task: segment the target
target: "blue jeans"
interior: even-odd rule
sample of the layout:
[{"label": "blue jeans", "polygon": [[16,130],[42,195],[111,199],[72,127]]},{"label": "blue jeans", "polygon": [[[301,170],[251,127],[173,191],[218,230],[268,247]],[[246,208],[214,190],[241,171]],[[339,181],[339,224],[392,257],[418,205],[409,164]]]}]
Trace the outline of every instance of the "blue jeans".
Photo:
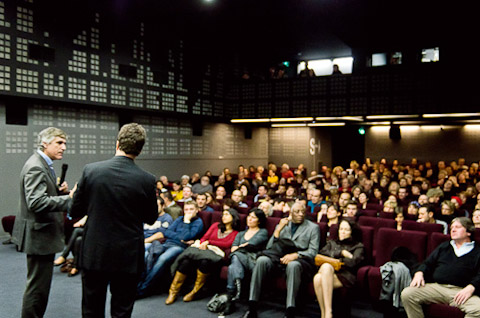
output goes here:
[{"label": "blue jeans", "polygon": [[227,287],[228,290],[235,290],[235,280],[238,279],[243,279],[245,271],[244,267],[236,255],[232,255],[231,259],[231,263],[228,268]]},{"label": "blue jeans", "polygon": [[167,269],[172,264],[176,257],[184,251],[184,248],[173,244],[166,243],[162,245],[162,250],[160,250],[160,255],[156,262],[150,270],[144,273],[143,278],[138,284],[137,289],[137,295],[144,295],[148,289],[154,284],[156,279],[161,276],[165,269]]}]

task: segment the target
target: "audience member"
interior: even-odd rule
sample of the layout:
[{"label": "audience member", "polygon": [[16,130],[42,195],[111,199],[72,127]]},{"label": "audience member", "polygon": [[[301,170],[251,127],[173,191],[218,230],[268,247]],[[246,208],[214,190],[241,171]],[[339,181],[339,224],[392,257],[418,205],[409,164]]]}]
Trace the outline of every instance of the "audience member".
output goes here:
[{"label": "audience member", "polygon": [[310,213],[314,213],[315,208],[320,206],[322,204],[323,200],[322,193],[320,189],[312,189],[311,192],[310,199],[307,204],[307,209],[308,207]]},{"label": "audience member", "polygon": [[465,313],[465,317],[480,317],[480,248],[473,241],[475,229],[471,220],[465,217],[460,217],[453,220],[450,231],[451,241],[441,243],[420,266],[416,272],[409,287],[405,288],[402,292],[401,297],[406,313],[410,317],[424,317],[423,304],[441,303],[456,307]]},{"label": "audience member", "polygon": [[244,208],[248,208],[248,205],[244,202],[243,201],[244,198],[242,192],[239,190],[235,190],[232,192],[231,199],[239,206],[237,207]]},{"label": "audience member", "polygon": [[230,257],[231,262],[228,268],[227,290],[233,300],[240,299],[242,282],[245,276],[245,272],[250,273],[252,272],[258,252],[264,249],[265,246],[268,239],[268,233],[265,228],[266,224],[266,214],[260,209],[256,208],[256,209],[251,210],[247,218],[247,229],[238,233],[232,245]]},{"label": "audience member", "polygon": [[202,176],[200,180],[200,182],[196,183],[192,186],[192,191],[194,194],[198,194],[208,192],[212,192],[213,190],[213,188],[211,184],[210,183],[210,178],[207,176]]},{"label": "audience member", "polygon": [[264,212],[267,217],[272,216],[273,212],[273,207],[271,203],[269,201],[265,200],[266,201],[261,202],[259,206],[257,207],[260,209]]},{"label": "audience member", "polygon": [[259,187],[258,185],[257,193],[255,196],[253,201],[256,203],[256,202],[260,202],[264,201],[267,195],[267,186],[265,185],[260,185]]},{"label": "audience member", "polygon": [[341,287],[352,288],[356,281],[356,273],[360,264],[364,258],[364,247],[361,242],[362,236],[359,226],[352,220],[342,220],[339,225],[338,230],[338,238],[335,240],[329,240],[325,246],[318,252],[320,254],[337,259],[343,263],[340,270],[336,271],[330,263],[325,263],[321,264],[319,269],[313,280],[315,292],[320,308],[322,318],[333,318],[332,305],[333,290]]},{"label": "audience member", "polygon": [[173,197],[171,192],[165,192],[160,194],[160,197],[163,198],[164,202],[165,208],[164,207],[165,212],[171,216],[173,220],[175,220],[180,216],[182,212],[182,208],[173,200]]},{"label": "audience member", "polygon": [[172,264],[176,257],[182,253],[201,233],[203,229],[203,223],[201,219],[197,217],[198,209],[197,203],[193,201],[189,201],[184,203],[184,215],[177,218],[168,228],[161,237],[166,239],[163,243],[158,240],[153,241],[146,256],[146,265],[140,281],[137,287],[137,297],[144,297],[151,294],[154,290],[155,285],[160,282],[160,278],[166,269]]},{"label": "audience member", "polygon": [[214,212],[214,209],[210,206],[207,203],[207,197],[206,193],[199,193],[201,194],[197,194],[195,201],[197,204],[199,211],[212,212]]},{"label": "audience member", "polygon": [[176,201],[178,202],[185,202],[192,201],[193,199],[192,187],[187,185],[183,187],[183,197],[179,200]]},{"label": "audience member", "polygon": [[174,274],[174,278],[170,287],[168,296],[165,302],[168,306],[176,300],[177,295],[187,276],[196,271],[196,279],[193,289],[183,297],[183,302],[189,302],[194,300],[196,295],[203,287],[211,273],[219,270],[225,255],[225,251],[231,248],[233,242],[238,232],[240,221],[237,211],[233,209],[224,210],[220,222],[213,223],[201,239],[197,241],[179,255],[172,266],[171,270]]},{"label": "audience member", "polygon": [[183,193],[182,186],[180,181],[175,180],[175,181],[172,182],[172,188],[171,193],[173,197],[174,201],[178,201],[182,199],[183,197]]},{"label": "audience member", "polygon": [[290,218],[285,218],[281,219],[267,245],[267,250],[262,253],[257,259],[252,275],[250,287],[249,302],[249,309],[243,316],[244,318],[253,317],[257,317],[257,307],[260,296],[263,281],[274,268],[278,268],[285,272],[287,284],[286,317],[293,317],[295,313],[296,302],[296,297],[299,290],[302,279],[310,279],[314,269],[314,258],[318,251],[320,241],[319,228],[316,224],[305,219],[306,213],[305,214],[306,207],[299,203],[294,204]]},{"label": "audience member", "polygon": [[144,224],[144,236],[145,240],[144,241],[146,251],[150,247],[151,243],[155,240],[163,238],[165,232],[173,221],[173,219],[170,215],[166,213],[164,209],[165,205],[164,206],[164,201],[161,197],[157,197],[158,213],[158,217],[156,221],[152,225]]},{"label": "audience member", "polygon": [[443,233],[446,234],[448,233],[448,227],[447,223],[441,220],[437,219],[436,220],[434,216],[435,214],[435,210],[433,205],[432,204],[429,204],[422,206],[419,208],[418,215],[418,222],[425,223],[431,223],[442,224],[443,226]]}]

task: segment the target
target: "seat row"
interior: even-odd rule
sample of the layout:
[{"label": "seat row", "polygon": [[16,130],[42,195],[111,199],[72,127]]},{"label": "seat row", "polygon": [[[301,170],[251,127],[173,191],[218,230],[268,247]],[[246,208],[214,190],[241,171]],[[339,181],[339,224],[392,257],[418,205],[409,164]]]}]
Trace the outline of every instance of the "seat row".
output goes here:
[{"label": "seat row", "polygon": [[[417,258],[418,262],[423,262],[438,245],[445,241],[450,240],[450,235],[443,235],[443,228],[441,224],[420,223],[413,221],[405,220],[401,231],[396,230],[396,221],[389,219],[376,217],[360,216],[358,223],[362,231],[362,240],[365,247],[365,264],[359,268],[357,275],[357,287],[360,295],[366,295],[371,303],[376,304],[379,298],[382,284],[380,266],[391,260],[391,255],[395,248],[403,246],[408,248]],[[463,313],[456,308],[445,305],[434,304],[425,307],[426,317],[451,317],[456,318],[464,317]],[[336,239],[338,226],[335,224],[329,227],[323,222],[318,223],[321,235],[321,242],[319,248],[323,247],[328,239]],[[221,212],[217,211],[212,213],[200,211],[199,216],[204,222],[206,228],[213,223],[221,220]],[[281,219],[280,217],[268,217],[266,227],[270,237],[273,233],[275,227]],[[225,266],[221,269],[220,278],[226,280],[229,267]],[[242,230],[246,225],[246,215],[240,214]],[[279,278],[275,283],[278,288],[285,286],[283,279]],[[476,242],[480,245],[480,229],[476,229]],[[312,293],[313,289],[310,283],[308,290]]]}]

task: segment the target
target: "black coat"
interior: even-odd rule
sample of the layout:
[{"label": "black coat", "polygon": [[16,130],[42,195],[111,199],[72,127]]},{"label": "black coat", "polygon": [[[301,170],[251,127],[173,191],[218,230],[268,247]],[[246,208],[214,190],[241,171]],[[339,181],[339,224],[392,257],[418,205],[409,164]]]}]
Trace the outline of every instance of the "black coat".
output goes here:
[{"label": "black coat", "polygon": [[155,185],[155,177],[137,166],[132,159],[124,156],[116,156],[109,160],[86,165],[74,196],[71,212],[71,217],[81,217],[88,214],[79,261],[80,268],[90,270],[120,272],[132,274],[140,274],[144,266],[144,244],[143,223],[153,224],[157,218],[158,214]]}]

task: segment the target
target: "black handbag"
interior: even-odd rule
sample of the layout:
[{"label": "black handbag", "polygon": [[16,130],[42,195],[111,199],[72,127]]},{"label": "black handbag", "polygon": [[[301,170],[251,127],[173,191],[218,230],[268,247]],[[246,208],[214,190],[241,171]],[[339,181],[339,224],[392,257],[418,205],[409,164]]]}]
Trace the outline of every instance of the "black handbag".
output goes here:
[{"label": "black handbag", "polygon": [[218,313],[222,313],[227,315],[233,312],[234,310],[234,305],[230,298],[230,297],[227,293],[220,294],[216,293],[210,300],[207,304],[207,309],[211,312]]}]

